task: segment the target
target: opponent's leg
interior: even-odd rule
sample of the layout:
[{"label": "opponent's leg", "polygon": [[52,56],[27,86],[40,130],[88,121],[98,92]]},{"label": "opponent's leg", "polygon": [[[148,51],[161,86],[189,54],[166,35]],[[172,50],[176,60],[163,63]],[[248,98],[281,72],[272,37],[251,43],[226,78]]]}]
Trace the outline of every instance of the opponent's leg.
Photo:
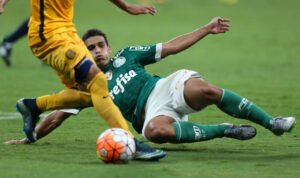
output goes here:
[{"label": "opponent's leg", "polygon": [[26,19],[15,31],[4,38],[2,43],[0,46],[0,54],[3,60],[7,66],[9,66],[11,65],[11,61],[10,57],[12,50],[13,43],[15,42],[26,35],[28,32],[28,25],[29,19]]},{"label": "opponent's leg", "polygon": [[73,107],[73,108],[78,107],[85,107],[92,106],[91,98],[89,93],[79,91],[70,89],[66,89],[61,91],[61,92],[50,95],[41,96],[35,99],[30,99],[28,98],[19,100],[16,105],[17,111],[20,112],[23,118],[23,129],[28,140],[28,141],[33,142],[37,139],[35,131],[35,127],[39,119],[40,114],[45,111],[59,109],[65,109]]},{"label": "opponent's leg", "polygon": [[90,93],[85,92],[76,90],[74,89],[65,89],[55,94],[41,96],[36,98],[36,104],[37,106],[42,112],[51,110],[62,109],[76,108],[83,107],[88,107],[93,106]]},{"label": "opponent's leg", "polygon": [[89,60],[85,59],[77,65],[75,69],[75,74],[77,82],[82,83],[88,83],[87,86],[88,91],[90,91],[92,101],[95,108],[99,115],[105,120],[109,127],[114,128],[121,128],[130,132],[127,124],[125,120],[120,111],[113,102],[109,94],[107,80],[105,76],[96,65]]},{"label": "opponent's leg", "polygon": [[27,138],[29,142],[35,142],[36,138],[36,134],[34,130],[37,123],[39,119],[39,114],[40,116],[41,112],[36,106],[36,99],[21,99],[17,101],[16,107],[17,111],[22,115],[23,119],[23,131],[25,132],[26,138]]}]

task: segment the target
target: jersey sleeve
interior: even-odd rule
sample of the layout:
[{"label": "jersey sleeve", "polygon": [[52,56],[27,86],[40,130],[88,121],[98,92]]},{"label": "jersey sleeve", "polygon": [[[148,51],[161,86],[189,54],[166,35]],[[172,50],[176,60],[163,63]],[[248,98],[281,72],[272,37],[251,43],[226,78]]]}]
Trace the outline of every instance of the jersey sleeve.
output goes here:
[{"label": "jersey sleeve", "polygon": [[155,45],[143,46],[131,46],[125,49],[135,61],[137,63],[139,63],[144,66],[150,64],[157,62],[161,59],[162,45],[162,43],[159,43]]}]

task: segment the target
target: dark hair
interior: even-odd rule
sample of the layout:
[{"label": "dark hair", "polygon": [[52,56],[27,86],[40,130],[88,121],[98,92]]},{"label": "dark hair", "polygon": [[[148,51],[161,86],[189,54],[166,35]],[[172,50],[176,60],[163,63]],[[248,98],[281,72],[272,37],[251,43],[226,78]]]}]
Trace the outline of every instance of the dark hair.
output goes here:
[{"label": "dark hair", "polygon": [[104,37],[106,44],[109,45],[107,38],[105,33],[98,29],[94,28],[87,30],[82,37],[83,42],[84,41],[91,37],[97,36],[101,36]]}]

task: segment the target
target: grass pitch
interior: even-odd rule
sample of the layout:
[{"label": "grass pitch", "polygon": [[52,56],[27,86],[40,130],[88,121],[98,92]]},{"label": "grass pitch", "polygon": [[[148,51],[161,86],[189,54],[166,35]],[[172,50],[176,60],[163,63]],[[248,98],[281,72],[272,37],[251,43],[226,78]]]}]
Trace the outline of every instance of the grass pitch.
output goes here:
[{"label": "grass pitch", "polygon": [[[174,56],[168,57],[165,61],[148,67],[151,73],[165,76],[179,69],[185,68],[199,71],[205,79],[220,87],[231,89],[253,101],[274,116],[292,116],[300,117],[299,53],[300,49],[299,36],[300,26],[298,22],[300,1],[294,0],[254,0],[250,1],[242,0],[191,0],[187,1],[177,0],[168,0],[162,1],[150,0],[146,1],[156,6],[158,10],[157,16],[130,16],[120,11],[107,1],[89,0],[91,1],[77,1],[75,9],[75,22],[80,35],[88,28],[95,27],[103,29],[107,34],[113,51],[131,45],[141,45],[167,41],[176,36],[190,31],[205,24],[214,16],[223,16],[231,19],[231,31],[222,35],[209,36],[205,39],[186,51]],[[274,177],[295,178],[300,176],[299,164],[300,160],[300,129],[296,126],[292,133],[277,137],[268,131],[257,125],[244,120],[234,119],[220,112],[214,107],[209,107],[203,111],[190,116],[190,120],[200,123],[209,124],[227,122],[249,124],[256,126],[258,133],[256,137],[249,141],[238,141],[224,138],[200,143],[174,145],[170,144],[152,146],[167,150],[168,154],[166,158],[158,162],[144,162],[132,161],[126,165],[107,165],[98,160],[95,150],[95,142],[98,135],[107,128],[93,109],[84,110],[78,117],[67,120],[61,127],[47,137],[32,145],[6,145],[0,144],[0,177],[58,177],[107,177],[111,178],[154,177],[166,178],[171,177]],[[15,44],[12,56],[13,64],[11,68],[7,68],[0,62],[0,142],[23,137],[22,128],[22,120],[16,115],[14,106],[17,100],[22,97],[33,97],[58,91],[63,88],[51,68],[43,66],[31,53],[25,37]],[[13,1],[6,7],[6,13],[0,16],[0,38],[14,30],[29,13],[29,1]],[[138,1],[131,0],[132,4]]]}]

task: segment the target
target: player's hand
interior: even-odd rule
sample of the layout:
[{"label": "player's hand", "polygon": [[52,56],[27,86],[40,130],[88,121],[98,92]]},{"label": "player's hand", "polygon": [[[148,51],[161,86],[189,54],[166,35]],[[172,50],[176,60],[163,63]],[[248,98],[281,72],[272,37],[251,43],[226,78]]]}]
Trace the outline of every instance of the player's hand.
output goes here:
[{"label": "player's hand", "polygon": [[11,140],[4,142],[4,144],[9,145],[19,145],[26,144],[30,144],[30,143],[25,137],[24,139],[18,140]]},{"label": "player's hand", "polygon": [[1,15],[4,11],[4,7],[6,3],[8,0],[0,0],[0,13]]},{"label": "player's hand", "polygon": [[226,18],[218,17],[216,17],[212,19],[207,25],[207,26],[209,29],[209,33],[213,34],[226,33],[224,32],[229,31],[230,25],[227,23],[231,21],[230,20]]},{"label": "player's hand", "polygon": [[147,14],[155,15],[156,11],[156,9],[155,8],[151,6],[135,5],[129,5],[127,8],[127,12],[130,14],[134,15]]}]

